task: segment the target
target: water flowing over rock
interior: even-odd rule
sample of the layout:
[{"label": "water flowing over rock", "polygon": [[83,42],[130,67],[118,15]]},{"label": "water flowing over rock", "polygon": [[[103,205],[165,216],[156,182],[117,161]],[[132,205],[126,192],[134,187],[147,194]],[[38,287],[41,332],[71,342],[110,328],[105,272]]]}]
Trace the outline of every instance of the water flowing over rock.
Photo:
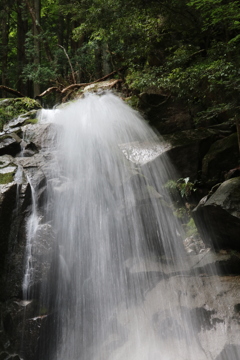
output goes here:
[{"label": "water flowing over rock", "polygon": [[[174,360],[180,358],[188,360],[238,360],[240,356],[239,342],[240,328],[240,286],[238,254],[227,253],[217,254],[206,247],[189,256],[183,247],[184,231],[173,214],[171,199],[164,186],[170,175],[174,178],[173,169],[165,153],[168,145],[150,129],[140,116],[115,95],[108,93],[101,96],[90,94],[81,99],[54,110],[42,110],[38,124],[19,123],[5,128],[5,135],[16,131],[20,139],[18,151],[0,157],[1,170],[9,177],[1,186],[0,209],[4,241],[1,240],[1,258],[3,262],[1,274],[1,316],[0,359],[45,360]],[[203,135],[203,141],[209,149],[210,133]],[[236,218],[234,210],[227,205],[229,213]]]}]

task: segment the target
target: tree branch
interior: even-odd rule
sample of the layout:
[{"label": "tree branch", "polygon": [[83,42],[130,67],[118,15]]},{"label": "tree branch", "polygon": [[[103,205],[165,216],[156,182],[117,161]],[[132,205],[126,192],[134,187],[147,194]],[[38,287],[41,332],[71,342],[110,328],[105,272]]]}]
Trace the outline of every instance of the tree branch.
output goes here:
[{"label": "tree branch", "polygon": [[1,89],[9,93],[13,93],[12,94],[17,96],[20,97],[25,97],[25,95],[24,95],[18,91],[3,85],[0,85],[0,89]]},{"label": "tree branch", "polygon": [[71,69],[73,81],[75,85],[76,84],[76,80],[74,72],[71,61],[68,55],[66,49],[61,45],[57,45],[61,48],[62,48],[67,58]]},{"label": "tree branch", "polygon": [[104,81],[105,80],[109,77],[117,73],[123,69],[124,68],[120,68],[120,69],[114,71],[108,74],[103,77],[96,80],[92,82],[88,83],[72,84],[62,90],[62,94],[66,93],[69,90],[76,89],[80,87],[89,85],[100,82],[100,81]]},{"label": "tree branch", "polygon": [[57,87],[51,87],[49,88],[40,94],[35,97],[35,99],[41,98],[46,95],[50,93],[55,91],[56,92],[62,93],[61,92],[61,90]]}]

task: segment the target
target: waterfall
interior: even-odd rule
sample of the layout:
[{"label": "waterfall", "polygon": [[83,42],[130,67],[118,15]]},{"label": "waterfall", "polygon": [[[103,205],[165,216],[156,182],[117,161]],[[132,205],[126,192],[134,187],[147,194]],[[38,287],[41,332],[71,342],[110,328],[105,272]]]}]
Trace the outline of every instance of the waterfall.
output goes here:
[{"label": "waterfall", "polygon": [[[203,281],[200,277],[189,278],[194,272],[194,266],[185,253],[183,246],[184,233],[178,221],[173,214],[171,199],[164,186],[173,170],[165,156],[158,156],[165,145],[136,111],[127,106],[121,99],[110,93],[102,95],[90,94],[56,110],[43,112],[43,121],[53,123],[56,134],[50,147],[51,158],[47,170],[47,192],[41,222],[51,225],[54,237],[52,246],[54,250],[47,282],[41,286],[41,306],[47,308],[49,320],[48,329],[40,343],[39,358],[53,360],[205,360],[214,358],[202,344],[208,342],[207,336],[199,338],[200,323],[196,311],[187,311],[195,295],[193,289],[200,289]],[[37,219],[34,189],[32,189],[33,213],[28,226],[28,247],[37,227]],[[28,287],[30,269],[26,268],[24,290]],[[229,352],[226,360],[237,360],[239,356]],[[219,335],[223,330],[221,324],[216,324],[219,328]],[[199,298],[206,296],[199,291]]]},{"label": "waterfall", "polygon": [[28,181],[30,185],[32,202],[32,211],[28,219],[26,227],[26,239],[25,262],[25,271],[22,288],[23,286],[23,295],[24,299],[28,300],[28,292],[30,288],[33,281],[34,271],[34,269],[32,261],[32,254],[34,243],[34,241],[38,227],[39,223],[39,217],[37,211],[37,206],[35,192],[34,188],[29,177],[27,177]]}]

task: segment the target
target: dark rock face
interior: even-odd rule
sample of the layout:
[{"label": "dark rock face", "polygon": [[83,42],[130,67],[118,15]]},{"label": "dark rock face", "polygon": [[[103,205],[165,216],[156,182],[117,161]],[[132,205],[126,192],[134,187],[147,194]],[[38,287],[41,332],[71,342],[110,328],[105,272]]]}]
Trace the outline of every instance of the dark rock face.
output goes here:
[{"label": "dark rock face", "polygon": [[233,168],[238,164],[239,154],[238,142],[237,137],[237,133],[236,133],[217,141],[212,145],[207,153],[203,159],[202,164],[202,176],[203,180],[213,186],[218,182],[224,181],[224,174]]},{"label": "dark rock face", "polygon": [[165,141],[169,142],[171,145],[167,152],[171,161],[177,170],[179,174],[183,177],[189,177],[192,179],[197,179],[199,170],[201,169],[201,165],[202,159],[207,152],[213,142],[218,138],[218,134],[215,130],[207,129],[198,129],[194,130],[189,130],[176,133],[172,135],[164,136]]},{"label": "dark rock face", "polygon": [[12,214],[15,208],[16,204],[16,192],[17,184],[12,182],[11,183],[4,185],[0,185],[1,190],[0,199],[0,229],[1,233],[0,252],[0,262],[1,270],[3,270],[4,266],[4,261],[8,248],[8,240],[10,233],[10,229]]},{"label": "dark rock face", "polygon": [[227,248],[240,250],[240,177],[233,178],[222,183],[218,188],[213,195],[212,195],[202,204],[200,204],[194,212],[194,216],[199,229],[202,234],[203,239],[208,242],[207,236],[211,238],[213,245],[216,249]]},{"label": "dark rock face", "polygon": [[188,108],[181,102],[176,102],[175,99],[169,97],[165,95],[160,94],[142,93],[140,96],[141,100],[140,107],[144,110],[145,114],[149,120],[151,125],[159,131],[162,135],[167,134],[171,134],[177,132],[188,130],[193,128],[192,116],[191,115]]},{"label": "dark rock face", "polygon": [[[129,144],[120,145],[127,158],[136,163],[143,165],[153,161],[159,161],[158,157],[166,156],[170,159],[176,170],[176,180],[180,177],[189,177],[194,180],[198,177],[198,173],[201,169],[203,158],[208,151],[211,145],[219,136],[217,131],[210,129],[197,129],[195,130],[188,130],[175,133],[171,135],[164,135],[162,141],[161,145],[157,144],[149,143],[140,144],[136,142]],[[165,160],[169,163],[168,159]]]},{"label": "dark rock face", "polygon": [[[33,193],[30,186],[34,186],[39,218],[41,218],[41,208],[45,194],[46,186],[45,168],[47,167],[47,160],[51,155],[42,152],[50,135],[49,125],[41,125],[35,124],[37,111],[33,110],[24,115],[17,117],[3,125],[3,131],[0,135],[0,325],[0,359],[26,359],[31,360],[36,359],[39,338],[42,325],[46,322],[47,314],[47,309],[41,307],[39,302],[40,288],[44,286],[51,262],[53,238],[50,224],[39,224],[38,231],[36,238],[38,246],[32,256],[32,261],[36,269],[33,281],[29,290],[29,300],[24,300],[22,287],[24,274],[27,233],[27,224],[32,213]],[[33,101],[25,99],[25,111],[31,109],[41,107]]]}]

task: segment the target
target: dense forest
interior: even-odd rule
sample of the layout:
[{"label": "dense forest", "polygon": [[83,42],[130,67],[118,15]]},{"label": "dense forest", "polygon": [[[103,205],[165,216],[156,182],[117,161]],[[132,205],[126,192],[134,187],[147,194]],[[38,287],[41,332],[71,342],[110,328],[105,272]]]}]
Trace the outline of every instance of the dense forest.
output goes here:
[{"label": "dense forest", "polygon": [[2,97],[9,96],[3,88],[8,86],[26,96],[35,97],[50,87],[54,87],[53,91],[59,91],[74,83],[89,83],[110,73],[121,79],[127,93],[149,93],[160,94],[166,98],[170,96],[180,99],[190,107],[197,104],[200,118],[211,117],[227,111],[233,119],[238,117],[238,99],[240,87],[240,1],[228,0],[71,0],[2,0],[0,7],[1,26],[0,63]]}]

